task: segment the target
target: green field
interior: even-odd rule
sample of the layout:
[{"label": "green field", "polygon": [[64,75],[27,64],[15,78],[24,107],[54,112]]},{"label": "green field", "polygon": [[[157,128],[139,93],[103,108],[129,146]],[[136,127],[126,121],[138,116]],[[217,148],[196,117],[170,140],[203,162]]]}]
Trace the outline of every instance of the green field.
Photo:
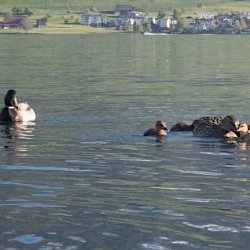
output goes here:
[{"label": "green field", "polygon": [[132,5],[141,10],[146,9],[153,11],[157,11],[161,9],[168,9],[169,7],[176,8],[185,8],[194,10],[197,8],[197,4],[200,3],[202,4],[202,8],[213,11],[218,9],[222,9],[224,8],[229,10],[236,8],[247,8],[249,11],[250,5],[250,0],[129,0],[125,1],[119,0],[60,0],[45,0],[41,1],[37,0],[0,0],[0,8],[4,8],[14,6],[26,6],[31,8],[46,10],[64,10],[65,8],[69,8],[73,10],[77,10],[84,9],[90,7],[94,5],[98,10],[109,10],[113,9],[116,4],[121,3],[128,3]]},{"label": "green field", "polygon": [[[112,29],[100,29],[82,26],[75,24],[75,20],[79,20],[80,14],[93,7],[98,11],[107,11],[114,10],[115,4],[127,3],[135,6],[137,10],[141,11],[148,12],[150,16],[156,16],[159,10],[166,12],[171,16],[173,9],[181,9],[185,11],[183,15],[190,15],[194,17],[198,16],[203,12],[208,12],[212,14],[216,14],[220,11],[245,11],[250,12],[250,0],[173,0],[128,0],[126,1],[116,0],[44,0],[0,0],[0,22],[4,15],[12,13],[11,9],[14,7],[22,8],[27,7],[34,13],[29,19],[32,23],[36,23],[36,19],[50,15],[46,29],[40,29],[34,28],[28,33],[36,33],[59,34],[63,33],[70,34],[94,33],[118,32]],[[1,30],[0,33],[23,32],[22,30]],[[201,4],[201,8],[196,7],[198,3]],[[65,20],[67,20],[69,24],[65,25]]]}]

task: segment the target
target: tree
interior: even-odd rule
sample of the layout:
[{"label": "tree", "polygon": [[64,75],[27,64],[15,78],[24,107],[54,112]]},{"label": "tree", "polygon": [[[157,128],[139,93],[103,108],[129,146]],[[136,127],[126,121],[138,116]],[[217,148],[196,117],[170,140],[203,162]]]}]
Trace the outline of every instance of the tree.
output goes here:
[{"label": "tree", "polygon": [[181,12],[176,9],[174,9],[173,12],[173,19],[179,20],[181,15],[180,13]]},{"label": "tree", "polygon": [[130,21],[128,21],[124,23],[124,28],[123,26],[124,31],[129,32],[133,32],[133,26]]},{"label": "tree", "polygon": [[211,30],[213,33],[216,29],[218,25],[217,24],[216,20],[214,18],[211,23]]},{"label": "tree", "polygon": [[22,9],[21,8],[17,8],[16,6],[12,8],[12,14],[15,15],[22,15]]},{"label": "tree", "polygon": [[24,16],[25,15],[31,16],[33,14],[31,10],[29,10],[26,6],[23,12]]},{"label": "tree", "polygon": [[134,28],[134,32],[141,33],[144,31],[143,25],[140,23],[136,24],[135,24]]},{"label": "tree", "polygon": [[243,19],[240,21],[242,30],[246,29],[247,27],[247,25],[244,19]]},{"label": "tree", "polygon": [[157,17],[159,19],[166,17],[166,13],[161,11],[159,11]]},{"label": "tree", "polygon": [[197,7],[198,9],[202,8],[202,3],[197,3]]},{"label": "tree", "polygon": [[94,4],[93,6],[89,8],[89,11],[92,12],[97,12],[97,10]]},{"label": "tree", "polygon": [[15,15],[24,15],[31,16],[33,14],[31,10],[30,10],[26,7],[25,6],[24,10],[20,8],[17,8],[16,6],[12,8],[12,14]]},{"label": "tree", "polygon": [[189,26],[189,24],[187,20],[185,19],[187,18],[182,18],[178,19],[178,21],[176,27],[176,31],[180,33],[184,32]]},{"label": "tree", "polygon": [[30,31],[33,27],[30,21],[26,18],[25,17],[22,21],[21,27],[22,25],[22,27],[25,32],[25,33],[29,33],[27,32]]}]

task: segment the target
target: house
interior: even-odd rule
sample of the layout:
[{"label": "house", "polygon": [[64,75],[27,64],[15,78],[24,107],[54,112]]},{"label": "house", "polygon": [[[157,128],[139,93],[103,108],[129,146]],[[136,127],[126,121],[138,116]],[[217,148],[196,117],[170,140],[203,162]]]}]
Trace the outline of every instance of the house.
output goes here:
[{"label": "house", "polygon": [[171,27],[171,19],[169,18],[163,17],[165,18],[161,18],[159,21],[159,27],[162,28],[170,29]]},{"label": "house", "polygon": [[8,15],[4,17],[3,23],[3,27],[4,29],[13,28],[22,28],[24,23],[26,23],[27,19],[27,17],[25,16],[16,16]]},{"label": "house", "polygon": [[90,26],[101,26],[106,24],[106,16],[102,14],[97,13],[93,13],[89,12],[90,13],[81,14],[80,17],[80,24]]},{"label": "house", "polygon": [[36,27],[41,28],[45,28],[47,23],[47,18],[39,18],[41,19],[37,19],[37,22]]},{"label": "house", "polygon": [[118,4],[115,6],[114,13],[115,11],[115,15],[120,16],[121,16],[125,15],[130,16],[131,14],[135,9],[136,8],[129,4]]}]

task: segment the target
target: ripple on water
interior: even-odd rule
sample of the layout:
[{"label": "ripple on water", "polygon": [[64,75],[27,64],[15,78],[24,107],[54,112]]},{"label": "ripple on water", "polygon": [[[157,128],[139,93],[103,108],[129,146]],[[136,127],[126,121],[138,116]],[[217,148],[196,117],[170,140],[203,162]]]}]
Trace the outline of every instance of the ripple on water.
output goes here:
[{"label": "ripple on water", "polygon": [[110,233],[110,232],[105,231],[100,233],[104,236],[113,237],[119,237],[119,235],[114,233]]},{"label": "ripple on water", "polygon": [[23,235],[13,239],[14,240],[24,244],[35,244],[40,242],[44,240],[44,238],[39,236],[37,236],[34,234],[26,234],[28,235]]},{"label": "ripple on water", "polygon": [[0,185],[12,185],[16,186],[23,187],[33,188],[38,190],[49,191],[60,190],[64,189],[63,187],[59,187],[53,186],[43,185],[31,184],[23,183],[15,181],[6,181],[2,180],[2,182],[0,179]]},{"label": "ripple on water", "polygon": [[71,240],[83,243],[86,243],[86,240],[80,237],[74,236],[70,236],[69,239],[71,239]]},{"label": "ripple on water", "polygon": [[157,208],[150,206],[141,206],[136,209],[121,209],[118,211],[129,213],[158,213],[164,215],[176,217],[180,217],[184,216],[183,214],[175,212],[171,210]]},{"label": "ripple on water", "polygon": [[222,226],[215,224],[209,224],[199,225],[187,222],[183,222],[183,224],[188,226],[191,227],[200,229],[204,229],[209,231],[218,232],[231,232],[235,233],[239,232],[236,228],[232,227]]},{"label": "ripple on water", "polygon": [[231,153],[221,152],[205,152],[201,151],[200,154],[210,155],[221,156],[231,156]]},{"label": "ripple on water", "polygon": [[166,248],[158,244],[143,243],[142,246],[142,247],[146,249],[159,250],[167,250],[170,248]]},{"label": "ripple on water", "polygon": [[[148,249],[157,249],[155,250],[161,249],[159,250],[164,249],[168,250],[171,249],[200,249],[202,248],[189,242],[185,240],[174,240],[169,238],[165,236],[161,236],[152,240],[152,242],[146,243],[141,244],[143,248]],[[176,246],[178,245],[184,248],[180,248]]]},{"label": "ripple on water", "polygon": [[12,206],[16,207],[15,206],[22,208],[62,208],[66,206],[61,205],[56,205],[41,203],[35,202],[31,202],[27,200],[21,199],[10,199],[0,203],[0,207]]},{"label": "ripple on water", "polygon": [[174,171],[186,174],[200,175],[209,176],[222,176],[223,174],[221,173],[209,171],[204,171],[188,170],[174,170]]},{"label": "ripple on water", "polygon": [[75,168],[57,167],[53,166],[49,167],[45,166],[30,166],[12,165],[6,165],[1,167],[6,170],[23,170],[40,171],[52,171],[69,172],[95,172],[95,170],[91,169],[79,169]]},{"label": "ripple on water", "polygon": [[103,145],[108,144],[108,142],[102,141],[84,141],[80,142],[81,144],[92,145]]},{"label": "ripple on water", "polygon": [[195,188],[181,187],[166,187],[154,186],[149,188],[154,189],[166,190],[181,191],[189,191],[194,192],[192,191],[196,192],[203,191],[200,189]]}]

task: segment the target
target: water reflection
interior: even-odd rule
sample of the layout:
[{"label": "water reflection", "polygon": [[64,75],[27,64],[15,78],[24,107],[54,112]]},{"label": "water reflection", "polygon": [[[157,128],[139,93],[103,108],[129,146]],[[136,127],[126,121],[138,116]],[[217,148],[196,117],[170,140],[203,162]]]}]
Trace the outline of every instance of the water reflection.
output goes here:
[{"label": "water reflection", "polygon": [[1,132],[1,138],[5,140],[3,144],[5,149],[13,151],[23,152],[28,151],[28,149],[27,144],[23,141],[25,140],[29,140],[33,138],[36,124],[35,122],[17,122],[13,123],[5,122],[0,124]]},{"label": "water reflection", "polygon": [[239,140],[235,139],[228,139],[230,140],[226,140],[226,145],[233,146],[233,147],[238,149],[241,150],[249,150],[250,148],[250,141],[246,140],[238,139]]}]

